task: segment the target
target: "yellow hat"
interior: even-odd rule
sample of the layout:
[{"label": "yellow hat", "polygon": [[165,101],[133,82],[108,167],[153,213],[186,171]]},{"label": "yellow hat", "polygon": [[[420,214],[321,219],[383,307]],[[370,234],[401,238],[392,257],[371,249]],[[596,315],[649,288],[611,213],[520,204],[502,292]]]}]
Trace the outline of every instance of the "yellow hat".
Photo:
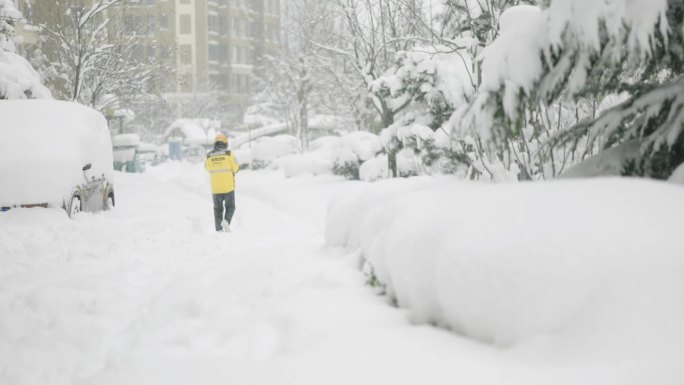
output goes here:
[{"label": "yellow hat", "polygon": [[215,143],[219,143],[218,142],[226,144],[228,143],[227,137],[222,133],[218,133],[215,137]]}]

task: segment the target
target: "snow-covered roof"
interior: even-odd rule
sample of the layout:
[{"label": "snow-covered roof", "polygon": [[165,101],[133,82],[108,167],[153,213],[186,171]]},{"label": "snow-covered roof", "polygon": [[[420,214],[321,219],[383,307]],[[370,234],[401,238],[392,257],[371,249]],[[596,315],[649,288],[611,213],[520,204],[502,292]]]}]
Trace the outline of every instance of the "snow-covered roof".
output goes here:
[{"label": "snow-covered roof", "polygon": [[180,119],[177,120],[169,126],[164,134],[164,138],[167,139],[175,137],[182,137],[184,144],[212,145],[216,134],[216,130],[212,128],[204,129],[199,120],[189,119]]}]

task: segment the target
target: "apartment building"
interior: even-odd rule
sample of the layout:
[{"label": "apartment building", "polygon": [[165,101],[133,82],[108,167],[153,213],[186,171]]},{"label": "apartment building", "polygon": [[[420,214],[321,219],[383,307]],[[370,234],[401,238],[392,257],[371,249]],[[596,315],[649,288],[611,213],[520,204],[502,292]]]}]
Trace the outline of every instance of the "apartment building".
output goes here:
[{"label": "apartment building", "polygon": [[[250,78],[254,66],[264,54],[279,48],[280,32],[280,0],[125,0],[125,6],[115,8],[112,12],[125,12],[126,30],[136,34],[134,51],[136,56],[152,58],[168,64],[175,70],[173,77],[163,82],[162,91],[172,103],[180,103],[190,95],[212,91],[220,96],[222,103],[237,108],[244,108],[250,96]],[[30,17],[29,23],[49,25],[56,22],[66,6],[85,6],[98,0],[68,0],[57,2],[50,0],[16,0],[18,8]]]},{"label": "apartment building", "polygon": [[[181,98],[190,93],[218,91],[228,103],[244,104],[250,93],[250,77],[254,66],[262,55],[279,47],[280,23],[279,0],[139,0],[135,2],[130,1],[130,12],[134,17],[132,22],[139,25],[144,25],[149,35],[141,44],[151,47],[157,44],[157,52],[153,52],[151,48],[142,48],[166,58],[172,50],[175,54],[177,79],[172,88],[167,90],[172,98]],[[175,46],[165,43],[174,42]]]}]

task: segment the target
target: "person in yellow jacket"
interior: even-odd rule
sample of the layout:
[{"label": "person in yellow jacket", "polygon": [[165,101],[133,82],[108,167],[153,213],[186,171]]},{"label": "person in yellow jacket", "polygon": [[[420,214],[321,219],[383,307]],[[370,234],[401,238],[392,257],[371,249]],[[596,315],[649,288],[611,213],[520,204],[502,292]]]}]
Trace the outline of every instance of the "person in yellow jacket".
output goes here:
[{"label": "person in yellow jacket", "polygon": [[213,196],[213,201],[215,225],[216,231],[230,231],[230,224],[236,208],[235,203],[235,175],[239,170],[239,166],[230,150],[228,150],[228,143],[227,138],[224,134],[220,133],[215,136],[214,149],[206,154],[205,169],[210,173],[211,189]]}]

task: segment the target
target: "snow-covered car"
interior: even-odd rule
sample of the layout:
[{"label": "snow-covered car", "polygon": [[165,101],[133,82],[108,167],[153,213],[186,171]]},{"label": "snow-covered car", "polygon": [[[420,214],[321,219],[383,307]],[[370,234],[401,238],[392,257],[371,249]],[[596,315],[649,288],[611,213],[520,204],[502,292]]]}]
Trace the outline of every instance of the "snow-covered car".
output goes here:
[{"label": "snow-covered car", "polygon": [[115,200],[113,181],[113,164],[112,145],[106,120],[102,114],[88,107],[76,103],[50,100],[9,100],[0,102],[0,206],[4,211],[14,207],[62,207],[70,216],[79,211],[95,212],[113,207]]},{"label": "snow-covered car", "polygon": [[122,172],[135,173],[143,172],[139,156],[140,137],[136,134],[121,134],[112,137],[113,153],[113,165],[114,169]]},{"label": "snow-covered car", "polygon": [[204,161],[206,154],[209,150],[202,146],[198,145],[191,145],[183,148],[183,159],[184,159],[192,163],[199,163]]}]

